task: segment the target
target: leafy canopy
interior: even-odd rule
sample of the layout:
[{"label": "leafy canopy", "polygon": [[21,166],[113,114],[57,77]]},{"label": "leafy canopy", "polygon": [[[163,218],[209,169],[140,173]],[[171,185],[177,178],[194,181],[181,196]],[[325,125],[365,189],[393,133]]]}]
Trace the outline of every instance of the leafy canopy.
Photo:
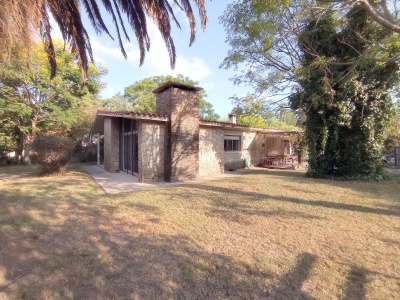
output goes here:
[{"label": "leafy canopy", "polygon": [[[286,106],[289,99],[291,108],[306,115],[306,133],[310,154],[310,175],[320,177],[331,176],[358,177],[379,175],[379,158],[383,132],[392,112],[391,92],[398,84],[398,72],[400,53],[400,36],[375,22],[369,10],[354,1],[346,1],[339,11],[335,5],[307,0],[280,1],[275,3],[268,1],[263,3],[255,0],[241,0],[230,4],[221,19],[227,33],[227,40],[231,48],[221,66],[225,68],[235,68],[236,74],[232,80],[236,84],[246,84],[252,86],[255,91],[250,103],[252,107],[263,106],[267,107],[266,103],[282,101],[282,106]],[[259,119],[264,116],[250,115]]]},{"label": "leafy canopy", "polygon": [[[375,178],[380,175],[381,169],[380,159],[383,133],[392,113],[392,103],[390,91],[399,83],[399,62],[390,59],[392,53],[382,46],[393,35],[371,19],[362,6],[356,6],[346,14],[345,26],[338,26],[335,17],[331,15],[324,16],[318,20],[311,20],[299,38],[299,46],[302,51],[302,64],[297,71],[299,75],[297,92],[291,96],[291,105],[295,108],[303,110],[306,114],[306,133],[309,151],[309,175],[319,177],[341,176],[347,178]],[[371,60],[371,52],[375,58]]]},{"label": "leafy canopy", "polygon": [[[11,61],[7,65],[0,77],[0,113],[2,122],[0,124],[0,136],[7,137],[8,142],[21,149],[23,145],[30,144],[38,133],[55,133],[79,138],[88,127],[92,116],[98,106],[97,95],[103,85],[100,80],[104,70],[95,68],[92,64],[89,68],[87,83],[83,88],[80,83],[81,75],[79,66],[70,50],[64,47],[61,42],[56,42],[55,47],[56,58],[59,66],[59,71],[56,77],[50,80],[51,67],[48,62],[46,54],[42,49],[43,45],[37,44],[29,54],[31,58],[31,65],[21,68],[17,62]],[[0,141],[4,143],[4,137]]]},{"label": "leafy canopy", "polygon": [[[104,101],[104,107],[117,110],[129,110],[146,112],[155,113],[156,109],[156,98],[153,91],[160,86],[170,81],[179,82],[195,86],[199,83],[181,75],[175,77],[168,75],[166,76],[156,76],[143,79],[125,88],[124,95],[118,94]],[[199,92],[200,102],[200,112],[201,118],[212,120],[216,120],[221,117],[214,111],[212,104],[203,99],[207,96],[206,91],[202,90]]]}]

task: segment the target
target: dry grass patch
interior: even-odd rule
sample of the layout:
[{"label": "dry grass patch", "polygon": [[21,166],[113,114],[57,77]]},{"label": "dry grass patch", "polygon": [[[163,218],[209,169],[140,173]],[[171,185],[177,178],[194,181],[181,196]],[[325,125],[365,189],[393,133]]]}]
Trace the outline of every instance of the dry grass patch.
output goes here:
[{"label": "dry grass patch", "polygon": [[393,176],[391,180],[383,182],[340,182],[305,178],[303,173],[291,171],[249,170],[244,176],[198,184],[106,196],[85,174],[78,171],[70,171],[62,177],[17,176],[22,169],[7,172],[13,177],[0,176],[0,299],[31,298],[52,299],[314,299],[400,299],[400,176]]}]

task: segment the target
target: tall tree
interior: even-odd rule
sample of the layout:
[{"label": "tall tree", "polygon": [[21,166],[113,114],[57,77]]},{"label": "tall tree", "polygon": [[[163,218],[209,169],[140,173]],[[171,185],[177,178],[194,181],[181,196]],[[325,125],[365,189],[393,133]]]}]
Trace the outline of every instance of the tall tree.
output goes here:
[{"label": "tall tree", "polygon": [[[147,16],[155,23],[161,33],[170,56],[171,67],[174,67],[176,58],[175,47],[171,34],[172,22],[180,29],[180,25],[176,17],[176,12],[181,11],[185,14],[191,29],[190,46],[195,39],[196,25],[191,0],[112,0],[14,0],[0,2],[0,58],[4,58],[4,54],[11,54],[20,46],[29,47],[38,33],[41,37],[51,65],[51,77],[56,75],[57,65],[55,46],[53,42],[50,18],[54,18],[63,36],[64,41],[71,45],[72,51],[75,55],[82,72],[82,77],[84,81],[90,60],[93,60],[90,38],[82,21],[83,8],[97,34],[105,33],[113,38],[104,20],[105,12],[111,16],[115,27],[116,35],[122,54],[127,57],[122,40],[122,36],[130,40],[123,17],[125,15],[127,21],[134,32],[140,49],[140,64],[144,62],[145,53],[150,47],[150,40],[147,29]],[[207,22],[207,15],[204,0],[193,0],[194,4],[198,7],[202,27],[204,30]]]},{"label": "tall tree", "polygon": [[[129,110],[154,113],[156,110],[156,98],[153,92],[156,88],[170,81],[179,82],[194,86],[199,83],[181,75],[174,77],[170,75],[166,76],[155,76],[138,81],[131,85],[125,88],[124,94],[124,98],[115,96],[105,101],[104,106],[109,108],[116,109],[122,108]],[[212,120],[218,120],[220,117],[214,110],[211,103],[207,102],[204,98],[207,96],[205,91],[203,89],[200,93],[200,116],[205,119]]]},{"label": "tall tree", "polygon": [[[297,93],[292,96],[291,103],[293,107],[302,109],[307,113],[306,129],[309,151],[309,174],[316,177],[341,176],[353,178],[364,177],[374,177],[380,174],[381,168],[380,158],[383,132],[392,112],[392,103],[390,90],[399,83],[399,64],[390,58],[391,50],[382,47],[391,33],[372,20],[367,14],[363,6],[359,5],[351,9],[346,16],[346,23],[339,26],[334,15],[325,16],[317,21],[311,21],[300,36],[299,43],[303,53],[302,66],[298,70],[300,84]],[[369,59],[372,51],[376,59]],[[399,48],[393,50],[398,53]]]},{"label": "tall tree", "polygon": [[[373,175],[379,171],[378,155],[382,132],[391,110],[390,89],[398,84],[397,68],[400,57],[400,36],[374,22],[362,5],[345,6],[340,10],[329,10],[332,6],[326,5],[316,10],[316,1],[292,0],[275,2],[256,0],[241,0],[230,5],[221,20],[225,27],[231,49],[221,67],[227,68],[234,67],[239,72],[233,79],[235,83],[244,83],[254,86],[256,95],[265,94],[270,97],[281,93],[282,98],[290,99],[293,109],[303,110],[307,115],[307,132],[311,162],[310,174],[315,176],[356,175]],[[338,139],[339,131],[342,138]]]},{"label": "tall tree", "polygon": [[[324,16],[333,14],[337,16],[338,25],[346,20],[346,15],[356,1],[343,1],[343,7],[339,10],[330,3],[324,4],[324,0],[319,2],[312,0],[286,0],[274,1],[252,0],[238,0],[228,5],[224,14],[220,17],[220,21],[224,26],[230,48],[226,57],[221,65],[224,69],[235,68],[236,74],[232,79],[235,84],[245,84],[254,87],[254,95],[262,99],[287,100],[293,89],[298,85],[299,79],[298,69],[302,62],[302,52],[298,44],[299,37],[303,30],[311,20],[318,20]],[[387,39],[383,40],[381,44],[371,47],[369,52],[363,53],[363,59],[383,59],[382,57],[376,58],[375,53],[381,51],[383,46],[389,53],[388,60],[400,60],[400,54],[394,52],[400,39],[398,34],[391,34]],[[328,61],[327,63],[334,65],[336,61]],[[353,60],[354,65],[362,60]],[[396,7],[392,11],[396,17]],[[385,0],[378,3],[385,3]],[[310,47],[309,51],[314,51]]]},{"label": "tall tree", "polygon": [[23,155],[24,163],[30,164],[30,146],[38,132],[49,132],[72,135],[78,133],[81,128],[88,125],[88,118],[99,104],[95,97],[102,86],[100,79],[103,70],[96,69],[93,65],[89,67],[87,83],[83,89],[80,84],[81,78],[81,73],[73,54],[60,43],[55,43],[55,52],[59,70],[58,74],[54,79],[50,80],[51,69],[42,45],[35,46],[31,52],[31,67],[16,68],[17,62],[11,61],[6,67],[0,77],[0,110],[3,116],[3,121],[7,126],[1,126],[0,130],[14,128],[6,133],[17,144],[19,153]]}]

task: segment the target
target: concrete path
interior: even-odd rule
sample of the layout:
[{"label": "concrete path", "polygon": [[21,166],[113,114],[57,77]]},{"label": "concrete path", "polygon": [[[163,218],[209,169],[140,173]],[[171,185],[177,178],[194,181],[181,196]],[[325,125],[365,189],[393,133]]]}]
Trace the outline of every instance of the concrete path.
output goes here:
[{"label": "concrete path", "polygon": [[400,174],[400,169],[396,168],[384,168],[384,170],[390,173]]},{"label": "concrete path", "polygon": [[193,181],[174,183],[165,182],[149,183],[139,183],[137,177],[122,172],[118,173],[110,173],[106,171],[101,167],[96,165],[87,165],[83,167],[86,171],[98,184],[106,193],[115,194],[123,192],[127,192],[136,191],[153,188],[157,188],[181,185],[190,183],[193,184],[206,181],[239,176],[242,172],[231,172],[218,175],[205,177],[200,177],[197,181]]}]

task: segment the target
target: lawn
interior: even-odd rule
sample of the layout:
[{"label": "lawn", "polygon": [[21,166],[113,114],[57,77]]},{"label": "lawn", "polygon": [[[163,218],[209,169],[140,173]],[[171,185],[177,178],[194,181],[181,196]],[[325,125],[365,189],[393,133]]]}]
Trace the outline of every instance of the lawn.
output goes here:
[{"label": "lawn", "polygon": [[384,182],[345,182],[309,179],[300,171],[249,170],[242,176],[194,184],[115,195],[106,194],[76,165],[63,177],[38,177],[36,168],[17,166],[0,168],[0,299],[400,299],[400,176],[396,175]]}]

